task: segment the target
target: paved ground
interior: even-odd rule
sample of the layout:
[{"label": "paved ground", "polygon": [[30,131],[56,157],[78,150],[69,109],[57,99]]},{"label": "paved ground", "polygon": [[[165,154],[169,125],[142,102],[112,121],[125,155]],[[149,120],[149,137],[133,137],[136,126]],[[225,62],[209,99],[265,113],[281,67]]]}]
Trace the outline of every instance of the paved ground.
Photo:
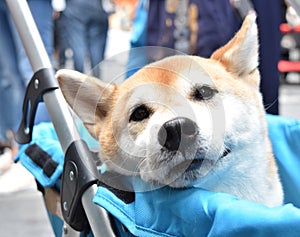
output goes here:
[{"label": "paved ground", "polygon": [[13,165],[10,169],[0,176],[0,237],[32,237],[36,236],[43,237],[53,237],[54,235],[47,216],[46,210],[44,206],[43,199],[40,192],[36,191],[35,183],[33,178],[29,172],[18,163]]}]

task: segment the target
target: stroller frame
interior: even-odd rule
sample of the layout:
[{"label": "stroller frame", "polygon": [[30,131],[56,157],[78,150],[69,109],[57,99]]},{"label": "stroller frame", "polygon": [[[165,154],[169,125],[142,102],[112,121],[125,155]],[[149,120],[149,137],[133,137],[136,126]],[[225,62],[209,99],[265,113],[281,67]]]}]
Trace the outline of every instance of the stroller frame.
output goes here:
[{"label": "stroller frame", "polygon": [[[114,228],[109,215],[105,209],[93,203],[92,199],[97,190],[97,183],[99,174],[91,158],[91,153],[85,143],[80,137],[67,104],[59,88],[54,75],[54,71],[33,18],[26,0],[6,0],[10,12],[12,16],[34,73],[33,77],[28,85],[23,105],[23,118],[16,136],[16,140],[21,144],[30,142],[32,133],[35,113],[39,102],[44,101],[65,156],[64,170],[62,175],[61,198],[61,207],[64,219],[63,236],[79,236],[81,231],[89,224],[94,236],[105,237],[111,237],[116,236]],[[81,177],[87,177],[85,180]]]}]

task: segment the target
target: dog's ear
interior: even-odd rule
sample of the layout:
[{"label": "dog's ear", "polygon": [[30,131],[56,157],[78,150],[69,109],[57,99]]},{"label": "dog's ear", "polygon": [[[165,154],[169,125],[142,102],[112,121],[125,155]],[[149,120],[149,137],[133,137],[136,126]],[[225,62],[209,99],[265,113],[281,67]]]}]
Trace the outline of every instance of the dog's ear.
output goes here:
[{"label": "dog's ear", "polygon": [[56,72],[56,77],[58,81],[63,94],[66,100],[75,113],[77,114],[93,137],[97,139],[99,134],[98,127],[102,123],[106,116],[109,110],[111,103],[112,95],[115,89],[115,86],[101,81],[102,80],[81,73],[73,70],[63,69]]},{"label": "dog's ear", "polygon": [[259,84],[259,76],[249,77],[249,73],[250,74],[257,72],[258,64],[258,31],[256,21],[256,16],[254,13],[250,13],[245,19],[240,30],[237,33],[226,45],[217,50],[212,54],[211,58],[218,61],[222,63],[225,68],[230,72],[233,73],[239,77],[245,78],[249,80],[253,83],[257,85]]}]

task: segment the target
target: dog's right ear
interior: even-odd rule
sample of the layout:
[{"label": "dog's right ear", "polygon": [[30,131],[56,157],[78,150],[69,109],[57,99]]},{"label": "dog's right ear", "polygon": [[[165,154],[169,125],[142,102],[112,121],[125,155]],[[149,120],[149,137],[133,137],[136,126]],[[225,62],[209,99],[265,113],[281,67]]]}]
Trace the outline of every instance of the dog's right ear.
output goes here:
[{"label": "dog's right ear", "polygon": [[101,125],[107,114],[112,103],[112,95],[115,89],[115,85],[112,85],[101,81],[101,80],[73,70],[63,69],[56,72],[56,77],[58,81],[63,94],[66,100],[70,106],[83,122],[85,126],[94,138],[98,140],[99,132],[99,125]]},{"label": "dog's right ear", "polygon": [[[222,63],[225,68],[230,72],[247,81],[255,85],[258,89],[260,78],[258,72],[258,63],[259,59],[258,50],[258,30],[256,22],[256,16],[254,13],[250,13],[245,19],[240,29],[234,37],[224,46],[217,50],[212,54],[211,58],[216,60]],[[251,74],[254,75],[256,76],[251,76]]]}]

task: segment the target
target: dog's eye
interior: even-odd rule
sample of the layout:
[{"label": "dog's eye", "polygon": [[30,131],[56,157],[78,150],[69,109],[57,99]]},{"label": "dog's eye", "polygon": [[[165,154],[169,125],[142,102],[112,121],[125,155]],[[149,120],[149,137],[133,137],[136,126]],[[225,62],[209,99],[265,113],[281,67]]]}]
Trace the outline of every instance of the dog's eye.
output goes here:
[{"label": "dog's eye", "polygon": [[141,121],[148,118],[150,116],[150,112],[148,108],[144,105],[141,105],[139,106],[133,110],[133,112],[131,113],[129,121],[134,121],[136,122]]},{"label": "dog's eye", "polygon": [[212,98],[218,91],[216,89],[212,88],[209,86],[200,86],[202,87],[197,87],[193,92],[192,97],[197,100],[208,100]]}]

